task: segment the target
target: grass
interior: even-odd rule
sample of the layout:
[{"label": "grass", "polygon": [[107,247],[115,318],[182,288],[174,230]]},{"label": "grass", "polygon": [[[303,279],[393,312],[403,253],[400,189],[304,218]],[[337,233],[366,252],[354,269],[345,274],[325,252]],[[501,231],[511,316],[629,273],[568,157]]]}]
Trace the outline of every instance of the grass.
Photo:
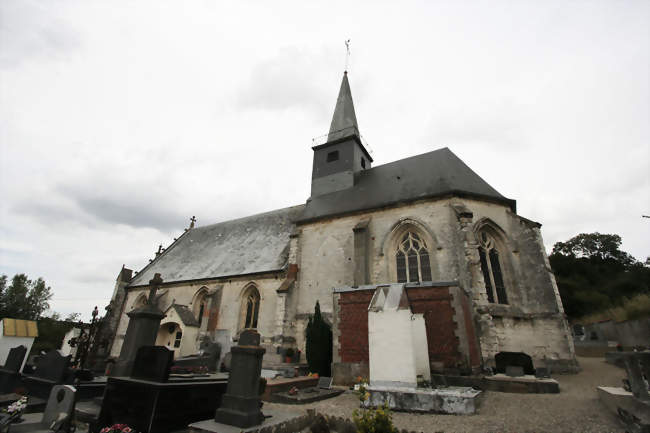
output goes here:
[{"label": "grass", "polygon": [[616,306],[602,311],[581,317],[576,323],[589,324],[610,320],[618,322],[628,320],[637,319],[650,316],[650,294],[638,294],[631,298],[624,298],[623,302],[620,306]]}]

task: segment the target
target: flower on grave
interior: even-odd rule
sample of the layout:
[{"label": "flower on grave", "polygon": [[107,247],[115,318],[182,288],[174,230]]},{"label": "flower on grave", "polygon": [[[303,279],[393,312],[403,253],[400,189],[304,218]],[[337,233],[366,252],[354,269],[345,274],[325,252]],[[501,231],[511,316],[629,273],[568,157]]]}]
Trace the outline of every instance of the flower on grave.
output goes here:
[{"label": "flower on grave", "polygon": [[4,411],[9,414],[16,414],[24,411],[27,405],[27,400],[28,400],[26,396],[23,396],[18,400],[8,406],[8,407],[3,410]]},{"label": "flower on grave", "polygon": [[105,427],[99,431],[101,432],[99,433],[137,433],[126,424],[115,424],[109,427]]}]

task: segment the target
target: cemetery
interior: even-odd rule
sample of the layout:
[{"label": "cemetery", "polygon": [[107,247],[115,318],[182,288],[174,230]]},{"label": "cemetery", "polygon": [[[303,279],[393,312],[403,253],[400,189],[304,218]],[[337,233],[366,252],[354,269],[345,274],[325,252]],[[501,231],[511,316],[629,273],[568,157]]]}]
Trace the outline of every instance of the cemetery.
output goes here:
[{"label": "cemetery", "polygon": [[[97,433],[109,426],[127,426],[135,432],[159,433],[266,432],[355,432],[354,414],[379,408],[393,410],[395,420],[415,429],[402,431],[433,431],[442,414],[457,415],[457,432],[481,419],[497,395],[546,395],[561,399],[564,392],[560,386],[569,375],[557,376],[547,367],[535,366],[530,356],[520,352],[503,352],[495,357],[495,365],[482,373],[436,372],[429,358],[428,318],[417,310],[405,283],[362,288],[371,293],[366,309],[368,364],[368,376],[359,378],[355,386],[337,385],[331,377],[306,374],[306,367],[299,363],[264,362],[266,350],[261,343],[260,334],[253,329],[243,331],[228,353],[222,354],[220,344],[204,341],[198,354],[174,358],[174,352],[163,346],[155,345],[160,322],[165,315],[155,304],[156,293],[163,281],[159,274],[152,279],[148,303],[129,313],[130,321],[120,355],[114,364],[106,364],[107,375],[85,369],[70,369],[73,355],[64,356],[56,349],[38,358],[31,374],[20,373],[28,351],[23,345],[10,348],[0,371],[0,404],[5,408],[0,419],[0,432],[80,432]],[[611,417],[618,417],[630,432],[647,432],[650,412],[649,352],[611,352],[602,363],[627,373],[621,387],[599,386],[596,391],[603,407],[611,411]],[[345,288],[337,290],[337,297],[356,292],[359,288]],[[77,350],[77,360],[93,352],[90,343],[83,353]],[[345,317],[335,326],[345,328]]]}]

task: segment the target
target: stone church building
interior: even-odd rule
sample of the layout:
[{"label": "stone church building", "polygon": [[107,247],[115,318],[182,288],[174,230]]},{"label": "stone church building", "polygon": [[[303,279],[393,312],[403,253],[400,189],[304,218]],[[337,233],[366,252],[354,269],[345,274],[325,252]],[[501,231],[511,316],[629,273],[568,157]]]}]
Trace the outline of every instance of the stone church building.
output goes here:
[{"label": "stone church building", "polygon": [[507,199],[476,174],[447,147],[375,167],[360,135],[346,72],[342,81],[328,137],[313,147],[311,195],[304,204],[234,220],[190,228],[135,276],[126,268],[119,275],[113,300],[114,330],[110,355],[118,357],[128,322],[127,312],[146,303],[149,281],[156,272],[165,280],[156,300],[165,314],[156,340],[182,356],[196,353],[203,338],[220,342],[226,352],[244,328],[256,328],[261,335],[271,363],[278,347],[305,349],[305,326],[318,300],[325,317],[333,325],[333,372],[340,382],[358,374],[367,374],[368,358],[367,308],[376,287],[402,282],[414,313],[424,313],[432,369],[477,369],[494,364],[494,355],[502,351],[523,352],[556,370],[573,371],[577,366],[572,342],[556,284],[541,237],[539,224],[516,214],[516,200]]}]

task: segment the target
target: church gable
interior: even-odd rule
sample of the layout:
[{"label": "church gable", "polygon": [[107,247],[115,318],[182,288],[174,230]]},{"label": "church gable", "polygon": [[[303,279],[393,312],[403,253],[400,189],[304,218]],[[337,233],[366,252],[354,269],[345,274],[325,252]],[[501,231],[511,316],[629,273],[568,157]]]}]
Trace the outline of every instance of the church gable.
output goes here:
[{"label": "church gable", "polygon": [[162,254],[140,272],[130,283],[131,287],[146,285],[155,273],[160,273],[166,282],[173,282],[215,278],[281,270],[287,264],[289,237],[294,227],[292,221],[305,207],[301,205],[229,221],[190,229]]}]

